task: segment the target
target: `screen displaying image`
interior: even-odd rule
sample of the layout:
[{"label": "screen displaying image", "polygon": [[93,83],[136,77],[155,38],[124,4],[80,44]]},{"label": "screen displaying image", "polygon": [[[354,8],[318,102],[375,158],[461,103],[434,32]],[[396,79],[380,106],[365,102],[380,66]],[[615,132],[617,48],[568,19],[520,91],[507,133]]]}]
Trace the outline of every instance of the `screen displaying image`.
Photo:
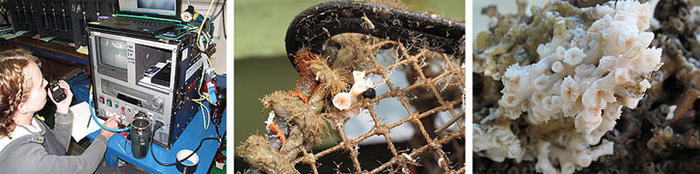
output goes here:
[{"label": "screen displaying image", "polygon": [[127,69],[127,45],[125,41],[122,41],[105,38],[100,38],[100,48],[99,46],[100,53],[100,57],[101,63],[117,68],[122,69]]},{"label": "screen displaying image", "polygon": [[118,0],[119,10],[122,12],[134,13],[138,14],[153,15],[167,16],[176,17],[178,9],[177,8],[177,0]]},{"label": "screen displaying image", "polygon": [[175,1],[173,0],[137,0],[137,8],[143,8],[159,10],[175,10]]}]

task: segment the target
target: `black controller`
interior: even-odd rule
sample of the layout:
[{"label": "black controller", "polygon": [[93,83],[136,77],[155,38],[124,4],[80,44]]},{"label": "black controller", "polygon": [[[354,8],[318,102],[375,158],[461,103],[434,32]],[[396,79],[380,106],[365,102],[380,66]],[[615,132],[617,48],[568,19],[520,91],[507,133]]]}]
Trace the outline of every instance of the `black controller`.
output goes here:
[{"label": "black controller", "polygon": [[58,81],[52,81],[48,86],[49,91],[52,94],[54,101],[59,102],[63,101],[66,97],[65,90],[58,85]]}]

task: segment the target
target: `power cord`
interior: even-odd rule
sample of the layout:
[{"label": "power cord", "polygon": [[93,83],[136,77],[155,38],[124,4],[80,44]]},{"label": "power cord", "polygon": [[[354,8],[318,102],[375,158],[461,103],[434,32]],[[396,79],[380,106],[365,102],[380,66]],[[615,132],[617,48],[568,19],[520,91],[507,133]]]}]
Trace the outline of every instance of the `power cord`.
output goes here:
[{"label": "power cord", "polygon": [[226,2],[225,0],[222,4],[221,1],[222,0],[217,0],[216,3],[217,4],[221,5],[222,6],[218,11],[218,13],[215,8],[215,11],[213,11],[214,14],[212,18],[211,16],[211,21],[214,21],[221,15],[225,8]]},{"label": "power cord", "polygon": [[[202,29],[203,29],[205,24],[209,18],[210,11],[215,1],[213,0],[211,0],[211,1],[206,13],[205,12],[204,18],[201,23],[198,30],[197,31],[197,38],[195,39],[201,39]],[[206,46],[205,48],[201,48],[199,44],[197,44],[198,48],[203,51],[205,51],[207,50]]]},{"label": "power cord", "polygon": [[200,149],[202,145],[205,140],[217,140],[221,144],[221,140],[217,137],[218,138],[210,137],[204,138],[202,139],[197,147],[191,154],[181,160],[177,160],[173,163],[164,163],[158,160],[154,154],[153,151],[153,145],[152,147],[153,142],[153,138],[156,130],[163,126],[163,123],[157,120],[154,126],[153,132],[151,135],[151,141],[149,145],[150,147],[150,152],[154,160],[159,164],[165,166],[172,166],[180,163],[188,159],[195,154]]}]

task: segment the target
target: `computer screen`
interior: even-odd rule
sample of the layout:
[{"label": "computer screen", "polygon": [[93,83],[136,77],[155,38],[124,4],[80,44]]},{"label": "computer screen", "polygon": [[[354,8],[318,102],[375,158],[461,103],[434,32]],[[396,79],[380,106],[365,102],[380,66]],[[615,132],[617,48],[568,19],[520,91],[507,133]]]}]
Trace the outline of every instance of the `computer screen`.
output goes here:
[{"label": "computer screen", "polygon": [[127,61],[127,46],[126,42],[122,41],[105,38],[100,38],[99,45],[99,54],[100,62],[115,68],[126,70],[128,62]]},{"label": "computer screen", "polygon": [[172,16],[177,16],[177,0],[119,0],[119,5],[120,11],[132,13],[149,14],[153,15]]}]

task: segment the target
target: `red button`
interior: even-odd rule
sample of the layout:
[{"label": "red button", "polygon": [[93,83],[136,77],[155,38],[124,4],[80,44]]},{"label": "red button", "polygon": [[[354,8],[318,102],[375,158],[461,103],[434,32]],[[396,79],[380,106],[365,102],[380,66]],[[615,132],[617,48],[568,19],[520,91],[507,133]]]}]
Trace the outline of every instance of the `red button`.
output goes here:
[{"label": "red button", "polygon": [[121,111],[124,111],[126,109],[123,107],[121,107]]},{"label": "red button", "polygon": [[99,98],[100,103],[104,103],[104,98],[102,97]]}]

